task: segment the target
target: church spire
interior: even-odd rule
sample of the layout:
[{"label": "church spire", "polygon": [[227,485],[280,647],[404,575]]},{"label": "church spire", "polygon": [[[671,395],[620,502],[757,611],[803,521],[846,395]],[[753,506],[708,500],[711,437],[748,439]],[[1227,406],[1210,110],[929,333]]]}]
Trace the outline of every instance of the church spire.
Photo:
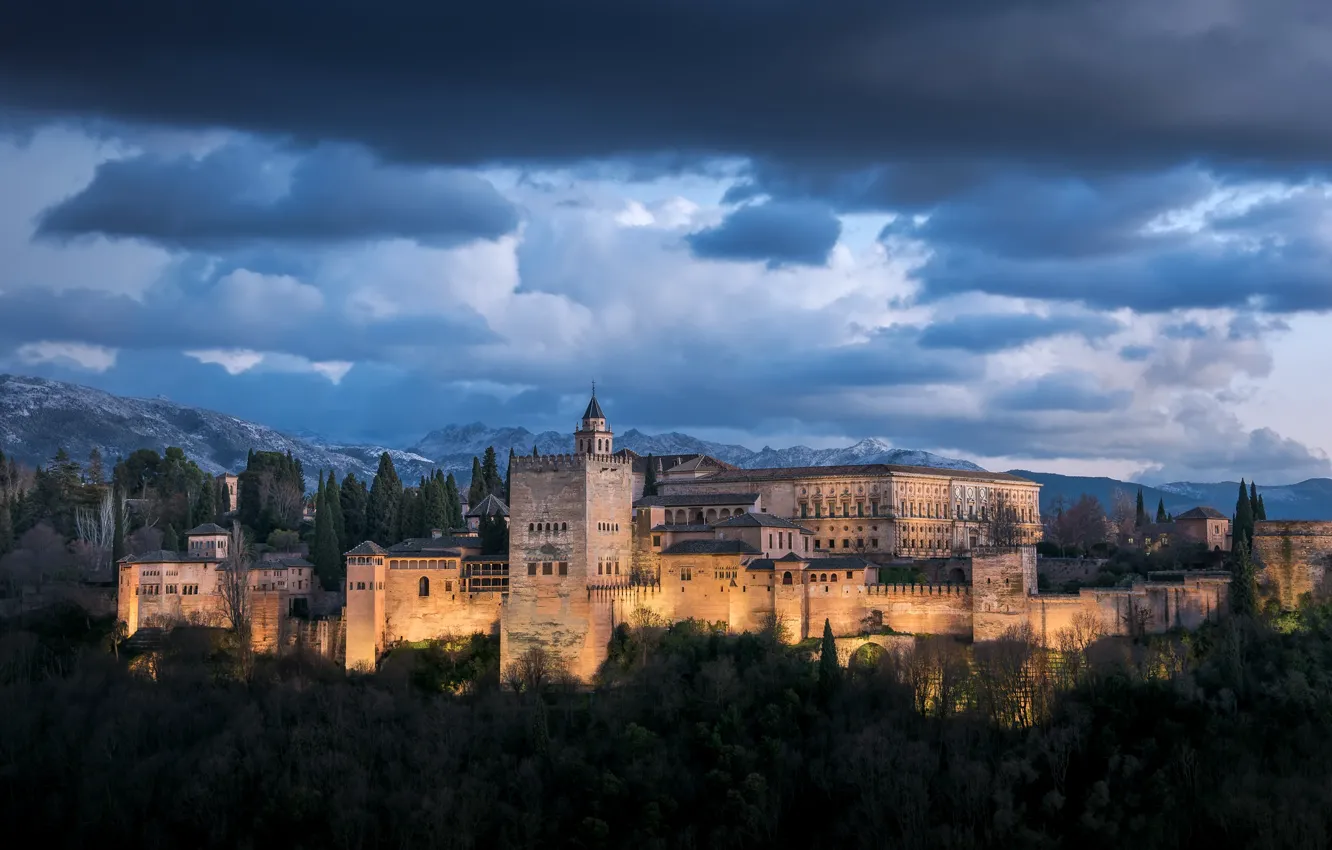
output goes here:
[{"label": "church spire", "polygon": [[612,454],[612,433],[607,424],[606,417],[598,401],[594,381],[592,389],[592,395],[583,415],[580,427],[575,434],[576,446],[578,454]]}]

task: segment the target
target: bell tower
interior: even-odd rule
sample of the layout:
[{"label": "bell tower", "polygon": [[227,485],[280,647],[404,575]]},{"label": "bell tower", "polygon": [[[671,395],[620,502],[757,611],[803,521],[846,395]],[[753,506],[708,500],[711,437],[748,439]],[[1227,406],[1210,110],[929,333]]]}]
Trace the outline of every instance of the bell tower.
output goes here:
[{"label": "bell tower", "polygon": [[595,394],[595,384],[593,384],[592,395],[582,418],[579,429],[575,433],[575,446],[577,455],[608,455],[613,453],[612,443],[613,433],[609,428],[604,414]]}]

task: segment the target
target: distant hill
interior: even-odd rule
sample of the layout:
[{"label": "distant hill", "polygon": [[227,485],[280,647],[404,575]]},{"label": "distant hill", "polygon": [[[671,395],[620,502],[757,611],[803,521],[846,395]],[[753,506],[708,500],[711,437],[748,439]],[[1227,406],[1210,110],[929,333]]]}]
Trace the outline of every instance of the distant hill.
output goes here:
[{"label": "distant hill", "polygon": [[[1049,513],[1061,495],[1069,504],[1085,493],[1095,496],[1109,509],[1116,487],[1133,496],[1142,487],[1146,509],[1154,517],[1158,500],[1163,499],[1168,512],[1175,514],[1196,506],[1210,506],[1230,517],[1233,513],[1238,493],[1239,482],[1198,483],[1178,482],[1151,487],[1104,477],[1069,476],[1026,470],[1011,470],[1012,474],[1028,478],[1043,485],[1041,495],[1042,513]],[[1293,519],[1332,520],[1332,479],[1316,478],[1290,485],[1264,486],[1259,482],[1258,491],[1262,495],[1269,519]]]}]

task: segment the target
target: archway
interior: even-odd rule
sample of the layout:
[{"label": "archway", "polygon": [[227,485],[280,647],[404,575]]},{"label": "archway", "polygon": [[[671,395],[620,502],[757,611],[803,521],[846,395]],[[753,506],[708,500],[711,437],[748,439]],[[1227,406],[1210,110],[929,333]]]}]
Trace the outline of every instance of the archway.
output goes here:
[{"label": "archway", "polygon": [[783,576],[783,580],[782,581],[783,585],[793,585],[793,576],[790,571],[786,571]]}]

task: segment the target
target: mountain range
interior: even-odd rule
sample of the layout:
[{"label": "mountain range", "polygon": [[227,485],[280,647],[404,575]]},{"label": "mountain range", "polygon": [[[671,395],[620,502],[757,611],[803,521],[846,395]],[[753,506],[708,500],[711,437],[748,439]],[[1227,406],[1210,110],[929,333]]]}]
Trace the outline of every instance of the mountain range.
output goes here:
[{"label": "mountain range", "polygon": [[[143,447],[162,451],[168,446],[179,446],[207,472],[240,471],[250,448],[287,452],[300,459],[312,484],[315,472],[330,469],[372,478],[381,454],[388,450],[403,481],[411,482],[438,469],[454,473],[462,484],[470,478],[472,459],[493,445],[502,462],[511,448],[519,454],[556,454],[571,450],[571,435],[554,431],[534,433],[523,427],[490,427],[481,423],[445,426],[406,448],[324,442],[312,434],[289,434],[221,413],[180,405],[164,399],[131,399],[73,383],[0,374],[0,450],[32,465],[44,464],[62,447],[75,459],[85,459],[95,446],[108,461]],[[976,464],[923,451],[896,448],[882,439],[868,438],[842,448],[814,449],[802,446],[754,450],[740,445],[711,442],[678,432],[650,435],[633,428],[616,435],[616,445],[646,455],[703,453],[744,468],[757,468],[878,463],[980,471]],[[1173,514],[1201,504],[1232,514],[1239,482],[1198,483],[1180,482],[1151,487],[1113,479],[1071,476],[1024,470],[1011,471],[1042,484],[1042,509],[1049,513],[1062,498],[1067,504],[1088,492],[1109,508],[1118,489],[1133,497],[1141,485],[1148,512],[1154,515],[1158,500]],[[1259,487],[1270,518],[1332,519],[1332,479],[1311,479],[1294,485]]]}]

